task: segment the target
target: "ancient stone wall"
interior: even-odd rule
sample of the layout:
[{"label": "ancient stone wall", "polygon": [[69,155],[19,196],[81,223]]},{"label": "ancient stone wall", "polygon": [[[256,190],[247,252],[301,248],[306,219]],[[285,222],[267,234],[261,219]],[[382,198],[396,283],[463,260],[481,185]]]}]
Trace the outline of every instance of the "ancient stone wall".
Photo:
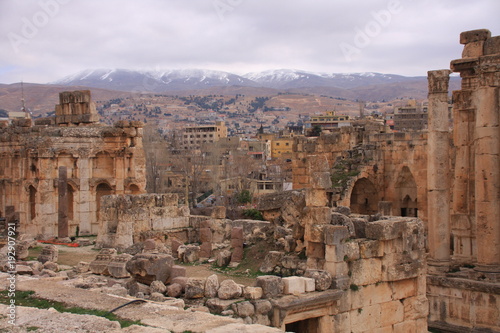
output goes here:
[{"label": "ancient stone wall", "polygon": [[[116,195],[103,197],[101,211],[103,222],[98,238],[98,245],[103,247],[112,246],[128,252],[127,246],[143,242],[144,250],[133,257],[112,257],[108,248],[90,265],[93,272],[120,278],[127,276],[126,269],[136,281],[130,283],[129,293],[143,297],[150,292],[150,299],[164,299],[163,293],[173,297],[181,297],[206,307],[213,313],[240,317],[247,323],[257,323],[276,327],[289,331],[348,332],[372,332],[378,330],[389,332],[424,332],[427,328],[428,303],[426,298],[425,259],[423,224],[418,218],[386,217],[369,223],[368,216],[350,214],[348,207],[333,209],[327,206],[326,188],[330,186],[325,156],[315,156],[313,188],[276,195],[275,201],[270,195],[258,207],[274,221],[227,220],[222,210],[215,210],[211,216],[189,216],[183,208],[177,205],[177,196],[172,194]],[[260,268],[263,273],[280,275],[264,275],[257,278],[254,286],[243,287],[230,280],[219,282],[216,275],[207,278],[186,277],[184,268],[174,265],[173,259],[192,263],[212,256],[220,267],[243,260],[243,242],[250,246],[257,239],[275,241],[284,251],[270,251]],[[169,250],[158,252],[157,243],[163,243]]]},{"label": "ancient stone wall", "polygon": [[56,118],[59,125],[54,126],[54,119],[41,119],[32,124],[31,120],[14,122],[0,129],[0,215],[5,216],[6,207],[11,207],[19,213],[20,231],[45,238],[57,236],[62,237],[97,233],[98,228],[100,197],[109,194],[132,193],[143,193],[145,188],[145,166],[142,145],[142,123],[121,121],[113,127],[103,126],[96,122],[97,116],[88,91],[81,92],[66,92],[61,94],[61,104],[57,106]]},{"label": "ancient stone wall", "polygon": [[446,110],[440,101],[440,96],[448,92],[449,70],[429,71],[429,122],[432,114],[436,125],[434,144],[438,149],[430,149],[429,155],[433,163],[432,183],[429,187],[433,192],[429,199],[438,205],[429,205],[429,261],[428,294],[431,310],[429,326],[454,332],[474,331],[489,332],[500,332],[500,291],[498,287],[500,280],[500,118],[500,36],[492,37],[489,30],[464,31],[460,36],[460,42],[464,47],[461,59],[451,61],[451,71],[459,72],[462,79],[461,90],[453,92],[453,113],[454,117],[453,146],[449,153],[443,148],[443,140],[439,139],[439,119]]},{"label": "ancient stone wall", "polygon": [[293,183],[294,189],[308,188],[312,187],[311,160],[315,156],[326,156],[333,177],[339,178],[339,184],[334,184],[331,200],[331,205],[350,206],[353,212],[363,214],[374,214],[381,211],[384,215],[403,216],[419,216],[426,224],[427,216],[427,132],[395,133],[360,133],[358,129],[342,129],[338,133],[326,134],[318,138],[297,138],[294,147],[293,170]]}]

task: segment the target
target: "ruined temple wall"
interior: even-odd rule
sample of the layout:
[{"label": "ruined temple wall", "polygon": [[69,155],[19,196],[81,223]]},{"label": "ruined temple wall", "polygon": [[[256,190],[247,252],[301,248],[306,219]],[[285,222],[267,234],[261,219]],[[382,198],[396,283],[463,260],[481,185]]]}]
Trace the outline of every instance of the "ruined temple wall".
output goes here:
[{"label": "ruined temple wall", "polygon": [[391,215],[400,216],[404,198],[409,195],[412,200],[417,200],[418,217],[426,223],[427,203],[426,197],[427,187],[427,132],[415,132],[413,133],[404,133],[376,134],[370,139],[375,142],[380,153],[375,155],[374,164],[378,165],[382,171],[383,177],[381,201],[387,201],[392,202],[392,210]]},{"label": "ruined temple wall", "polygon": [[390,203],[390,210],[383,212],[387,215],[400,216],[404,198],[409,195],[416,204],[418,215],[425,223],[427,210],[427,132],[399,133],[384,133],[362,134],[357,130],[350,128],[334,134],[327,134],[317,138],[297,138],[294,147],[294,154],[292,162],[293,185],[294,189],[311,188],[312,180],[308,170],[312,156],[325,156],[331,168],[337,158],[341,158],[350,150],[358,151],[363,157],[363,164],[359,165],[359,174],[351,178],[344,193],[337,198],[337,205],[351,206],[351,194],[357,180],[365,178],[371,182],[376,190],[377,201]]},{"label": "ruined temple wall", "polygon": [[67,213],[69,222],[69,235],[81,234],[96,234],[98,227],[98,198],[103,194],[140,193],[145,191],[145,162],[142,147],[142,122],[118,122],[114,127],[102,126],[97,123],[66,123],[65,126],[33,125],[30,120],[22,122],[16,121],[10,126],[3,126],[0,131],[0,212],[4,217],[5,207],[12,206],[20,215],[20,231],[44,237],[58,236],[58,190],[59,168],[64,166],[67,171],[67,182],[70,192],[67,198],[69,205]]},{"label": "ruined temple wall", "polygon": [[142,240],[140,235],[145,232],[168,231],[191,228],[188,206],[178,206],[178,196],[175,194],[142,194],[140,195],[112,195],[101,197],[101,211],[102,219],[99,228],[97,240],[97,246],[102,247],[110,247],[124,249]]},{"label": "ruined temple wall", "polygon": [[[317,313],[324,313],[319,321],[325,332],[329,331],[340,332],[426,332],[429,304],[426,295],[426,259],[424,241],[423,222],[416,218],[406,218],[396,217],[368,223],[359,231],[359,224],[355,233],[363,233],[367,238],[355,238],[349,231],[347,226],[331,225],[327,207],[308,206],[308,212],[303,220],[305,230],[304,241],[306,245],[307,269],[314,270],[326,270],[333,278],[331,288],[344,291],[333,308],[318,309]],[[289,319],[285,315],[281,322],[286,323],[293,320],[293,313]]]},{"label": "ruined temple wall", "polygon": [[414,219],[394,219],[379,221],[368,224],[366,229],[367,239],[339,240],[334,234],[330,241],[331,245],[326,245],[325,253],[327,262],[326,268],[339,280],[339,275],[347,273],[349,284],[346,295],[339,300],[339,313],[334,316],[335,331],[344,332],[371,332],[379,330],[386,332],[427,332],[428,301],[426,297],[425,264],[425,250],[423,244],[423,227],[421,221]]},{"label": "ruined temple wall", "polygon": [[325,156],[331,169],[337,157],[341,156],[343,152],[352,148],[359,141],[360,133],[353,128],[341,128],[330,134],[325,134],[316,138],[296,137],[293,145],[292,162],[292,175],[293,189],[311,188],[311,176],[308,172],[310,161],[308,161],[308,156]]},{"label": "ruined temple wall", "polygon": [[432,276],[428,276],[428,287],[427,297],[429,301],[430,310],[429,321],[432,327],[455,332],[473,331],[488,332],[498,332],[500,320],[500,286],[496,283],[480,281],[474,281],[469,279]]}]

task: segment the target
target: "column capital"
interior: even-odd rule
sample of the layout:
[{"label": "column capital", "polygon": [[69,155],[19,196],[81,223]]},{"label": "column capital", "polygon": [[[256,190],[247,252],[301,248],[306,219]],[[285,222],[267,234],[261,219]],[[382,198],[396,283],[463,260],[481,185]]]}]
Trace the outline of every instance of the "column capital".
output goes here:
[{"label": "column capital", "polygon": [[449,76],[451,71],[447,69],[442,70],[438,70],[428,71],[428,84],[429,94],[436,93],[448,93],[449,80]]}]

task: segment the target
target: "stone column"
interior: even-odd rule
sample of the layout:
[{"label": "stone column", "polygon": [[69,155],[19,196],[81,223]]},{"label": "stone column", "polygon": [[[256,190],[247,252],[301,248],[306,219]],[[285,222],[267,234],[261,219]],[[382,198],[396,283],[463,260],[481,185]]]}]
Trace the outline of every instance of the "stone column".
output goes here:
[{"label": "stone column", "polygon": [[78,202],[77,209],[80,232],[80,235],[90,235],[92,232],[91,227],[91,223],[95,215],[91,208],[91,202],[95,201],[90,188],[90,181],[92,164],[88,155],[89,154],[85,154],[80,156],[77,162],[79,173],[79,177],[80,185],[78,195]]},{"label": "stone column", "polygon": [[428,229],[429,265],[442,268],[438,270],[446,270],[449,265],[450,255],[450,200],[449,171],[450,165],[449,152],[450,148],[448,106],[448,87],[450,70],[437,70],[428,72],[429,95],[428,120],[428,166],[427,170],[428,194]]},{"label": "stone column", "polygon": [[67,169],[64,165],[59,167],[58,176],[58,238],[64,238],[68,237],[68,203],[67,186],[68,188],[67,179]]},{"label": "stone column", "polygon": [[474,92],[473,101],[477,109],[474,140],[475,144],[475,208],[477,247],[478,270],[500,272],[500,152],[500,134],[499,119],[500,87],[482,86]]}]

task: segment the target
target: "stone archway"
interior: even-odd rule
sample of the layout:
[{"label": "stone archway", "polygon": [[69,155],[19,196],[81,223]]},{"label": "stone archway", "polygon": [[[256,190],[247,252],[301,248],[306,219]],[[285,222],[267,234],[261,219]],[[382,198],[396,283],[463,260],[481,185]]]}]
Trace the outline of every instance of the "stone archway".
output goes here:
[{"label": "stone archway", "polygon": [[138,186],[134,184],[131,184],[129,187],[129,193],[132,194],[140,194],[141,192]]},{"label": "stone archway", "polygon": [[359,178],[356,182],[351,193],[350,204],[351,212],[359,214],[367,214],[369,215],[376,214],[378,211],[379,194],[374,185],[369,179],[365,178]]}]

